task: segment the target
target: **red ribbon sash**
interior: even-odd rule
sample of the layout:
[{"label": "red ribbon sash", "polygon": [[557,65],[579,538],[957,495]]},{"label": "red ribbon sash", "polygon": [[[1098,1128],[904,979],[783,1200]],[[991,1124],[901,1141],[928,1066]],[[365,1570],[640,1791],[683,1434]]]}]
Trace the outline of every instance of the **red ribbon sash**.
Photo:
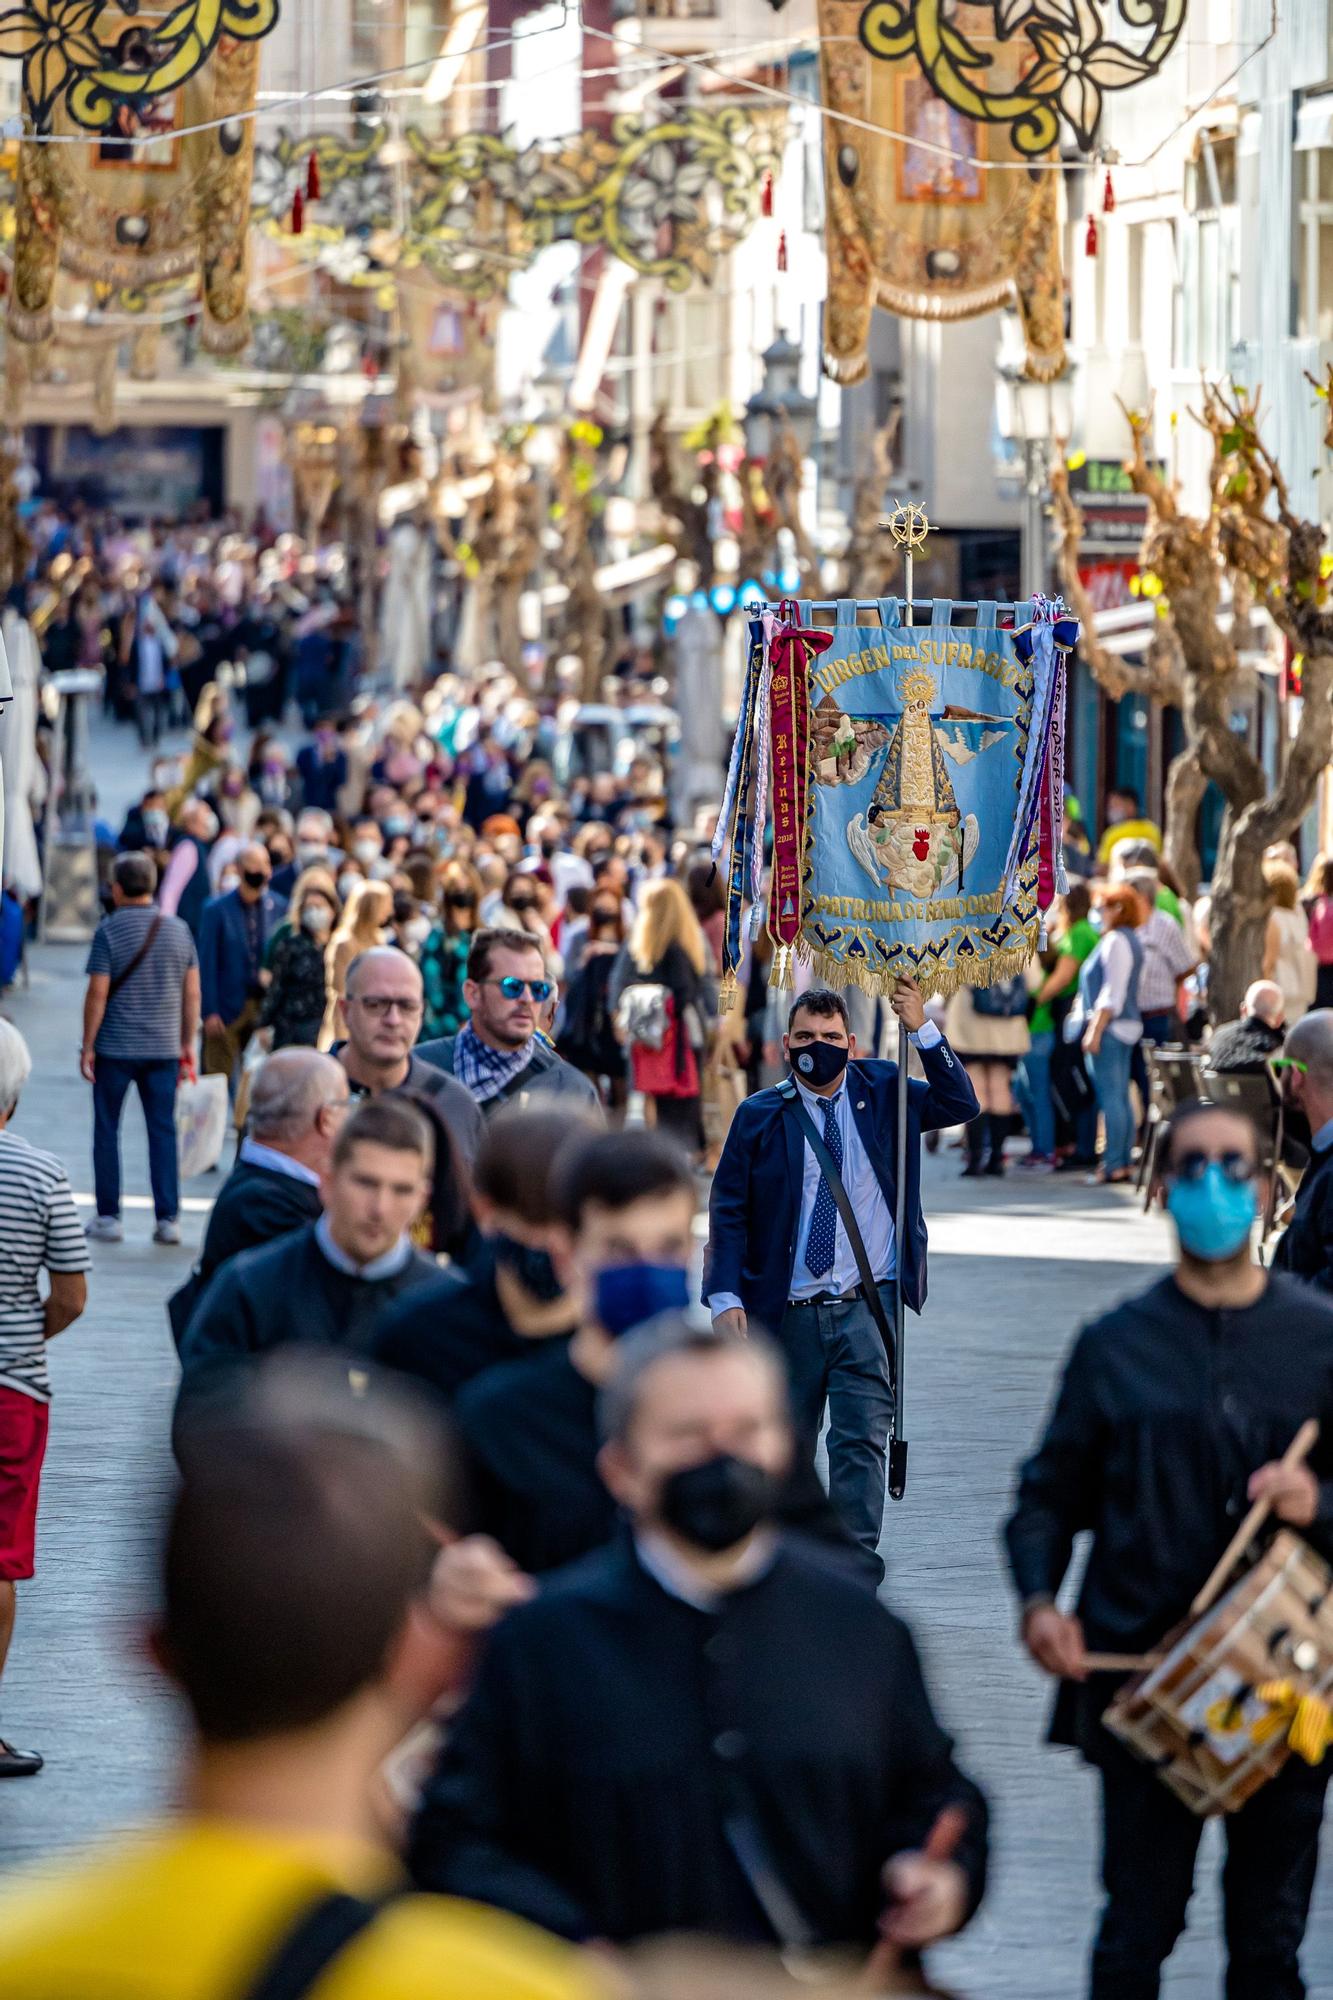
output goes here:
[{"label": "red ribbon sash", "polygon": [[800,932],[802,910],[801,872],[806,824],[808,773],[808,664],[833,643],[833,633],[800,626],[794,605],[785,601],[778,611],[784,621],[770,641],[770,733],[772,772],[773,858],[768,917],[769,934],[777,946],[791,947]]}]

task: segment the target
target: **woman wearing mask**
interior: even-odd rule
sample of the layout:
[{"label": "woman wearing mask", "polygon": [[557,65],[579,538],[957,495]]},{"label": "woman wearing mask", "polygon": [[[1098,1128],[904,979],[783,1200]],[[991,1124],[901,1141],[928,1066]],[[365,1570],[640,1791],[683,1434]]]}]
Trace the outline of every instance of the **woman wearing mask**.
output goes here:
[{"label": "woman wearing mask", "polygon": [[1130,1091],[1132,1050],[1143,1034],[1138,992],[1143,962],[1143,947],[1135,933],[1148,914],[1140,896],[1126,884],[1116,884],[1099,891],[1103,922],[1101,941],[1080,969],[1077,997],[1065,1026],[1066,1041],[1079,1041],[1090,1068],[1106,1133],[1101,1168],[1088,1180],[1101,1184],[1129,1181],[1134,1128]]},{"label": "woman wearing mask", "polygon": [[716,1005],[707,975],[707,945],[682,885],[672,877],[648,883],[628,944],[619,955],[611,978],[611,996],[616,1009],[617,1032],[629,1047],[634,1085],[652,1100],[657,1125],[672,1134],[695,1155],[703,1152],[700,1065]]},{"label": "woman wearing mask", "polygon": [[324,1024],[318,1046],[327,1049],[341,1036],[339,1007],[345,992],[347,971],[353,960],[362,952],[383,943],[393,912],[393,893],[387,883],[367,881],[357,885],[344,907],[340,921],[330,937],[326,950],[327,1005]]},{"label": "woman wearing mask", "polygon": [[286,922],[275,939],[268,962],[271,977],[260,1015],[260,1029],[271,1029],[273,1050],[293,1045],[316,1046],[327,1009],[326,948],[340,913],[334,880],[327,870],[314,866],[301,874],[294,887]]},{"label": "woman wearing mask", "polygon": [[424,1023],[420,1040],[455,1035],[469,1016],[463,993],[468,956],[473,933],[478,925],[482,887],[475,868],[452,860],[443,872],[440,893],[442,923],[435,926],[423,946],[419,960],[426,988],[427,1021],[437,1023],[428,1029]]},{"label": "woman wearing mask", "polygon": [[543,909],[543,886],[531,871],[514,871],[509,874],[505,889],[503,906],[495,921],[500,927],[524,930],[537,940],[552,976],[558,981],[563,975],[563,961],[556,949]]},{"label": "woman wearing mask", "polygon": [[616,1124],[623,1121],[629,1084],[626,1055],[616,1035],[610,989],[612,973],[626,937],[619,896],[609,889],[597,889],[592,895],[588,915],[588,927],[577,972],[572,977],[565,999],[563,1026],[557,1041],[558,1055],[591,1079],[611,1111]]}]

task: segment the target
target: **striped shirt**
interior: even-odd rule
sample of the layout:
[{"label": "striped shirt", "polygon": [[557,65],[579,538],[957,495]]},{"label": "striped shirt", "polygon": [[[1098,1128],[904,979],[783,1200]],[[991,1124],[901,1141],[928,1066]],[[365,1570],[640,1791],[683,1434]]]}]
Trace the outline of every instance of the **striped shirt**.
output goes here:
[{"label": "striped shirt", "polygon": [[51,1398],[44,1333],[44,1308],[37,1277],[43,1267],[53,1272],[86,1272],[91,1260],[64,1166],[53,1154],[33,1148],[22,1136],[0,1129],[0,1386],[48,1403]]},{"label": "striped shirt", "polygon": [[[110,998],[94,1046],[97,1055],[131,1061],[179,1059],[182,1045],[182,995],[186,973],[198,963],[195,945],[186,923],[178,917],[163,915],[158,933],[144,959]],[[132,962],[159,912],[151,905],[132,905],[116,910],[100,924],[92,942],[86,972],[114,978]]]}]

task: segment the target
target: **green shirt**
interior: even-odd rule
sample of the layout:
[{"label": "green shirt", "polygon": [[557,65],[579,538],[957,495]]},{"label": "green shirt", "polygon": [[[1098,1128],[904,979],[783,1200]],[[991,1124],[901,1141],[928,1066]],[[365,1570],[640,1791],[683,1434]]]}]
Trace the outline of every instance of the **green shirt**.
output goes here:
[{"label": "green shirt", "polygon": [[1155,907],[1169,915],[1183,930],[1184,926],[1183,910],[1179,899],[1173,891],[1164,885],[1159,885],[1155,899]]},{"label": "green shirt", "polygon": [[[1079,967],[1093,954],[1100,940],[1100,933],[1088,919],[1081,919],[1074,923],[1057,945],[1057,959],[1073,958]],[[1052,1002],[1038,1003],[1030,1022],[1030,1034],[1053,1033],[1055,1025]]]}]

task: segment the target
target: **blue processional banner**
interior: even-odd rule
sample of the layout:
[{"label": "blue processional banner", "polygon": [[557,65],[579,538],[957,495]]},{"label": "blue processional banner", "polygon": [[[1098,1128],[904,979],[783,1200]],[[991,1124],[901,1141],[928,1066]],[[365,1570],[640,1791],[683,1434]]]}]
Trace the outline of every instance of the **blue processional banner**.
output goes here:
[{"label": "blue processional banner", "polygon": [[[822,626],[821,644],[772,654],[804,661],[809,736],[799,786],[804,795],[800,919],[793,950],[824,982],[887,993],[901,973],[913,974],[928,994],[948,994],[961,985],[986,985],[1019,972],[1037,947],[1042,905],[1058,885],[1064,662],[1078,629],[1057,604],[976,605],[974,622],[956,625],[951,601],[935,600],[927,622],[906,623],[901,600],[784,605],[785,629],[768,612],[754,621],[745,707],[749,723],[739,736],[715,851],[728,849],[733,885],[748,875],[746,846],[763,835],[742,808],[774,635]],[[769,926],[778,946],[773,981],[790,984],[791,910],[781,937],[771,908]],[[781,798],[786,776],[773,750],[772,794]]]}]

